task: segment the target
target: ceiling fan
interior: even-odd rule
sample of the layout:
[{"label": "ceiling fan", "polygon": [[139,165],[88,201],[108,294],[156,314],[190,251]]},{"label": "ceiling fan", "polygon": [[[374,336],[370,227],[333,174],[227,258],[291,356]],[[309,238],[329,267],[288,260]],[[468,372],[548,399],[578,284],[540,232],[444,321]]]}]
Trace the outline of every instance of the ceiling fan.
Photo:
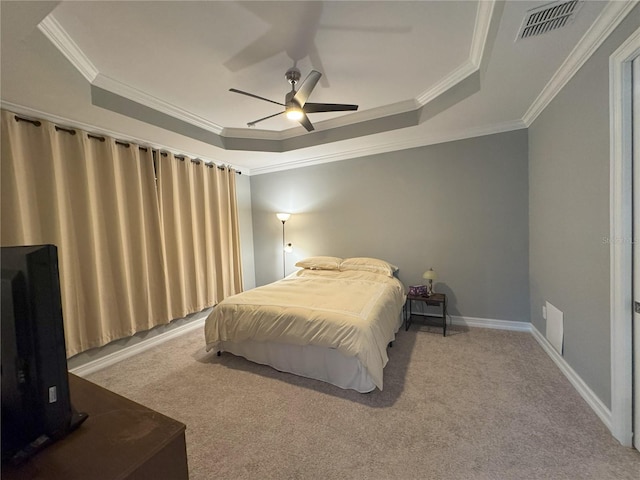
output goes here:
[{"label": "ceiling fan", "polygon": [[306,101],[322,75],[319,71],[312,70],[302,83],[297,91],[295,88],[301,77],[300,70],[294,66],[285,72],[285,77],[291,85],[291,91],[286,94],[285,99],[285,103],[278,102],[233,88],[232,87],[229,91],[266,101],[285,107],[285,110],[269,116],[247,123],[247,126],[252,127],[257,123],[282,114],[286,114],[287,118],[292,120],[296,120],[309,131],[313,131],[314,127],[306,115],[309,113],[332,112],[341,111],[354,111],[358,109],[358,105],[345,104],[311,103]]}]

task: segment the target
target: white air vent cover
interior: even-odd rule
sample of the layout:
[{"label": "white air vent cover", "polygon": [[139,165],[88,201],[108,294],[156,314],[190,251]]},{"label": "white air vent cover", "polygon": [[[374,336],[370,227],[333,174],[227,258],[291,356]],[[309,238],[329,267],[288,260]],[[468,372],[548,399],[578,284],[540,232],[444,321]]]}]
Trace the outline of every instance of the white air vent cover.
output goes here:
[{"label": "white air vent cover", "polygon": [[516,40],[518,40],[540,35],[549,31],[568,25],[574,18],[581,5],[581,0],[566,0],[562,1],[556,1],[528,11],[524,19]]}]

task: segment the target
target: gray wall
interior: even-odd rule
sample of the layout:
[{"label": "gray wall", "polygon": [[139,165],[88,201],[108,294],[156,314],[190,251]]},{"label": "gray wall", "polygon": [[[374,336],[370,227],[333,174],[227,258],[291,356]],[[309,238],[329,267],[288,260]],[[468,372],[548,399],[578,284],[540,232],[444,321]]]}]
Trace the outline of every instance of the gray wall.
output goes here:
[{"label": "gray wall", "polygon": [[531,322],[543,335],[547,327],[542,315],[542,306],[546,300],[564,312],[564,359],[609,408],[611,402],[610,377],[609,247],[605,240],[609,235],[609,112],[608,57],[640,24],[640,8],[636,7],[533,123],[529,130],[530,282]]},{"label": "gray wall", "polygon": [[294,214],[286,224],[286,239],[294,245],[294,254],[287,254],[287,273],[294,271],[294,262],[309,255],[368,256],[382,258],[400,267],[399,277],[406,286],[423,283],[422,273],[432,266],[439,276],[435,290],[449,294],[449,310],[452,315],[529,322],[527,131],[510,132],[251,177],[251,186],[256,284],[262,285],[282,277],[282,225],[274,214],[282,210]]}]

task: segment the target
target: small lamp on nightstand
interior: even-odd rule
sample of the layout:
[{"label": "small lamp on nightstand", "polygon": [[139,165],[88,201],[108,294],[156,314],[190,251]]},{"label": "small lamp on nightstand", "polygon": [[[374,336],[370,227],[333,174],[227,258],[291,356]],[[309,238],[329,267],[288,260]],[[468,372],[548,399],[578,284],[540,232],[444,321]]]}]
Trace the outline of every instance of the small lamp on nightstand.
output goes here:
[{"label": "small lamp on nightstand", "polygon": [[429,296],[433,295],[434,291],[433,290],[433,282],[436,278],[437,280],[437,275],[435,271],[431,268],[423,274],[423,279],[424,279],[428,280],[427,295],[428,296]]}]

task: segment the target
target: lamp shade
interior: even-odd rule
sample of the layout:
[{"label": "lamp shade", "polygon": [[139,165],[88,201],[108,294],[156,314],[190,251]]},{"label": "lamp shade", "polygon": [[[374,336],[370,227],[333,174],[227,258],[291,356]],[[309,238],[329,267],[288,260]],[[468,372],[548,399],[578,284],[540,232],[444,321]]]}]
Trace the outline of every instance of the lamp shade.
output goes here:
[{"label": "lamp shade", "polygon": [[277,213],[276,215],[279,220],[283,222],[285,222],[290,219],[291,214],[287,213]]},{"label": "lamp shade", "polygon": [[431,268],[428,271],[424,272],[423,277],[425,279],[430,280],[434,281],[433,280],[437,279],[437,275],[435,271]]}]

